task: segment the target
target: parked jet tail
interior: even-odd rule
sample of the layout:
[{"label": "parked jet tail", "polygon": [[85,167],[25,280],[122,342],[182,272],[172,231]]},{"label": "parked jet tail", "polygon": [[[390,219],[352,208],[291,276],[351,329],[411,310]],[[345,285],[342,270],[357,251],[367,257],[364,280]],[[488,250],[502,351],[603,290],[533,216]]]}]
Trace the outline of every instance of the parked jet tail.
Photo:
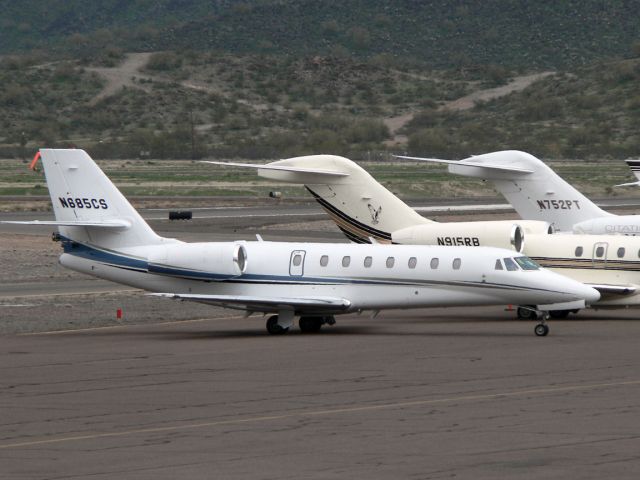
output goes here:
[{"label": "parked jet tail", "polygon": [[59,227],[60,235],[67,239],[81,243],[90,243],[96,246],[111,249],[163,243],[164,239],[156,234],[85,151],[73,149],[40,149],[41,157],[56,220],[55,221],[11,222],[38,225],[54,225]]},{"label": "parked jet tail", "polygon": [[458,161],[398,156],[403,158],[448,164],[449,172],[456,174],[484,179],[492,182],[497,190],[507,199],[523,219],[548,221],[556,229],[562,231],[572,231],[574,225],[595,218],[612,216],[613,215],[601,209],[559,176],[543,162],[532,155],[519,151],[500,151],[471,157]]},{"label": "parked jet tail", "polygon": [[245,164],[222,162],[204,162],[225,165],[256,168],[260,176],[281,181],[303,184],[349,239],[357,243],[370,243],[374,241],[382,243],[391,243],[391,233],[405,228],[434,222],[423,217],[378,182],[365,170],[353,162],[343,157],[332,155],[312,155],[281,160],[264,165]]}]

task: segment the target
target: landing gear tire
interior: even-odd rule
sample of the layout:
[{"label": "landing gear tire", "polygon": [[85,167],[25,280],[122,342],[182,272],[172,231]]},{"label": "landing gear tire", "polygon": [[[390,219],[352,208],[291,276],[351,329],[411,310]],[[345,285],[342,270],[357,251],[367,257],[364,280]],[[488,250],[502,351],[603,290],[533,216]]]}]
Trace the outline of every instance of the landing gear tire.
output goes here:
[{"label": "landing gear tire", "polygon": [[266,324],[266,328],[269,334],[274,335],[279,335],[288,332],[289,328],[284,328],[278,324],[278,315],[273,315],[267,320]]},{"label": "landing gear tire", "polygon": [[541,337],[547,336],[549,332],[549,326],[543,323],[540,323],[535,326],[534,331],[535,335]]},{"label": "landing gear tire", "polygon": [[517,317],[520,319],[529,320],[533,320],[538,318],[536,311],[534,306],[529,306],[525,307],[518,307],[517,312]]},{"label": "landing gear tire", "polygon": [[553,311],[553,310],[549,312],[550,317],[556,319],[563,319],[568,317],[569,313],[572,311],[568,310],[559,310]]},{"label": "landing gear tire", "polygon": [[299,320],[299,327],[302,333],[315,333],[319,331],[324,323],[324,317],[316,317],[302,316]]}]

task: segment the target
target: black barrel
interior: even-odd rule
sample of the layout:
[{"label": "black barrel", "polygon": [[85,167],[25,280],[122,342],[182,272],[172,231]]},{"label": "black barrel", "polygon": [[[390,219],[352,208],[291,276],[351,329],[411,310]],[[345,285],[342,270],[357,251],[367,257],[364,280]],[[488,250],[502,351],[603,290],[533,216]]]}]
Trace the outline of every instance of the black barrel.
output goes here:
[{"label": "black barrel", "polygon": [[191,220],[192,218],[192,212],[190,211],[169,211],[169,220]]}]

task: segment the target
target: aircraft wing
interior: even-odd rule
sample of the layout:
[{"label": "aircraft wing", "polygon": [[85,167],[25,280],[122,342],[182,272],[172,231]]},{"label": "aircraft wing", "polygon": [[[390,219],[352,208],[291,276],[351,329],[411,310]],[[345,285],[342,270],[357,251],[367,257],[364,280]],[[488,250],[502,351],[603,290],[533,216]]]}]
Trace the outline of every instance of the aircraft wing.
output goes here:
[{"label": "aircraft wing", "polygon": [[467,167],[484,168],[489,170],[515,173],[526,174],[533,173],[533,170],[521,167],[507,165],[491,164],[480,162],[472,162],[473,157],[467,159],[455,161],[430,158],[403,156],[394,155],[394,157],[404,159],[447,164],[452,165],[469,166]]},{"label": "aircraft wing", "polygon": [[261,311],[276,311],[282,306],[291,307],[297,310],[324,311],[336,311],[345,310],[349,308],[351,304],[349,300],[337,297],[326,297],[322,296],[314,297],[265,297],[245,295],[225,295],[160,293],[152,293],[147,295],[153,296],[205,303],[231,308]]},{"label": "aircraft wing", "polygon": [[111,219],[104,221],[80,221],[82,220],[75,221],[71,220],[65,221],[42,221],[38,220],[28,221],[0,221],[0,224],[11,224],[41,226],[63,226],[90,227],[113,228],[127,228],[131,227],[131,223],[126,220]]},{"label": "aircraft wing", "polygon": [[300,167],[296,167],[280,165],[262,164],[264,165],[230,162],[208,161],[202,161],[199,163],[205,163],[246,168],[250,168],[268,170],[273,170],[300,173],[321,175],[325,175],[333,177],[341,177],[348,176],[349,173],[332,170],[317,169]]},{"label": "aircraft wing", "polygon": [[636,182],[625,183],[616,185],[613,186],[615,187],[632,186],[640,186],[640,181],[636,181]]},{"label": "aircraft wing", "polygon": [[604,295],[608,294],[625,295],[632,295],[637,293],[638,286],[630,284],[626,285],[597,284],[585,284],[595,289]]}]

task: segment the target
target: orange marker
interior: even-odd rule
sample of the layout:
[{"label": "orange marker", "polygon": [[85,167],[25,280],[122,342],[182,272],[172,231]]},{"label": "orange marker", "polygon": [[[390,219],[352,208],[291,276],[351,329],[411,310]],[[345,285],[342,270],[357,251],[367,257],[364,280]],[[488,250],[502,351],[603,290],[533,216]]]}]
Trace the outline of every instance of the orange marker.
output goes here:
[{"label": "orange marker", "polygon": [[29,166],[29,170],[30,169],[34,171],[36,170],[36,166],[37,162],[40,158],[40,151],[38,151],[35,155],[32,161]]}]

